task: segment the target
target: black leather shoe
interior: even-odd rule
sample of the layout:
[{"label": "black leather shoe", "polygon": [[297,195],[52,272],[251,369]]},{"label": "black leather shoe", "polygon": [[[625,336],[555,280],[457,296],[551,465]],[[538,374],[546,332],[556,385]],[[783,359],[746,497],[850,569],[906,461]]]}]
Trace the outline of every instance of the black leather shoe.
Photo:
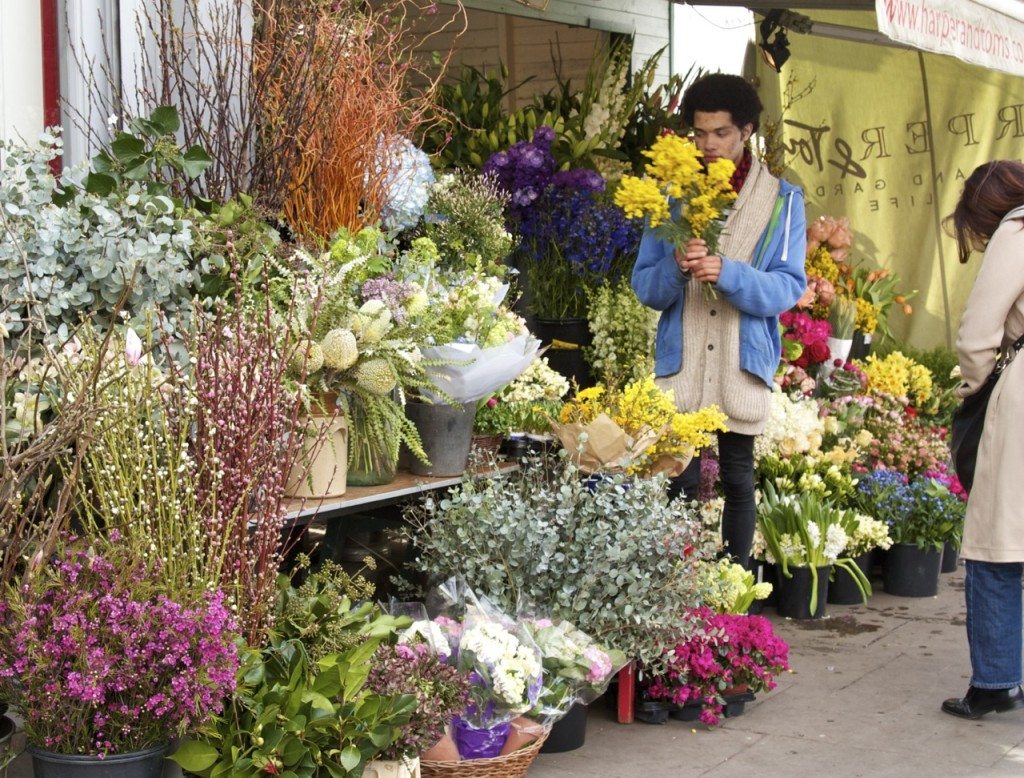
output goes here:
[{"label": "black leather shoe", "polygon": [[1012,689],[994,690],[971,687],[963,698],[950,698],[943,702],[942,711],[951,715],[969,719],[977,719],[991,712],[1004,712],[1015,709],[1024,708],[1024,692],[1019,686]]}]

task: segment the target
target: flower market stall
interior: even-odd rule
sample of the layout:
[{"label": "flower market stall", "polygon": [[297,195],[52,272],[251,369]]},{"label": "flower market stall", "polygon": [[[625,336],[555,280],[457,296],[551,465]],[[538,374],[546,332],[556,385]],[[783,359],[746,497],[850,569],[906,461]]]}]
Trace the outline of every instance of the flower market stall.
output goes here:
[{"label": "flower market stall", "polygon": [[[584,747],[588,706],[603,696],[618,703],[620,720],[719,722],[739,715],[798,659],[775,633],[771,618],[815,619],[868,598],[879,581],[896,596],[927,597],[956,556],[967,495],[948,465],[946,433],[956,379],[948,350],[918,351],[898,341],[891,321],[913,315],[905,282],[858,248],[857,226],[841,216],[816,218],[808,227],[807,292],[779,321],[784,357],[770,394],[771,416],[755,447],[758,528],[751,570],[734,562],[723,545],[716,442],[729,418],[713,403],[685,414],[653,377],[654,318],[628,283],[645,223],[677,243],[697,235],[713,245],[735,196],[731,161],[705,163],[676,112],[682,79],[657,83],[657,55],[625,79],[636,52],[623,42],[601,49],[586,79],[511,109],[480,89],[480,72],[424,66],[415,53],[414,6],[400,0],[376,9],[323,3],[264,13],[244,56],[254,69],[252,146],[204,127],[191,103],[116,114],[89,160],[59,169],[63,134],[53,127],[34,142],[4,141],[0,153],[0,387],[4,395],[0,481],[0,699],[18,713],[38,775],[117,763],[143,777],[171,758],[187,775],[524,775],[540,753]],[[698,457],[702,480],[698,493],[672,498],[667,485]],[[334,541],[363,528],[380,536],[353,555]],[[168,55],[158,64],[170,79],[182,64]],[[293,118],[320,105],[306,126]]]}]

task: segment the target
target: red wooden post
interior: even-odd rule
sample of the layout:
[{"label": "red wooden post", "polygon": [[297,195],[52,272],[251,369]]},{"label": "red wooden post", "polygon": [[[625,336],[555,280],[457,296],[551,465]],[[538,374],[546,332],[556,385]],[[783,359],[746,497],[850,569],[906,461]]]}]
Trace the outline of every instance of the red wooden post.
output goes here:
[{"label": "red wooden post", "polygon": [[634,709],[636,686],[636,671],[635,662],[631,661],[618,672],[618,691],[617,708],[618,722],[624,724],[630,724],[634,722]]}]

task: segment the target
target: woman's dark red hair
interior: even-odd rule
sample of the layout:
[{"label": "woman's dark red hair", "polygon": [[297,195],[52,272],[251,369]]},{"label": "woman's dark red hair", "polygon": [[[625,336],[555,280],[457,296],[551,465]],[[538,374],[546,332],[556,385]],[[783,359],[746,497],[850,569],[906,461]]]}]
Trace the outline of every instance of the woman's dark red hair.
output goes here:
[{"label": "woman's dark red hair", "polygon": [[963,193],[953,212],[945,221],[950,225],[958,246],[960,262],[966,263],[972,251],[983,247],[995,232],[1004,216],[1016,207],[1024,205],[1024,164],[1010,160],[999,160],[979,165],[965,181]]}]

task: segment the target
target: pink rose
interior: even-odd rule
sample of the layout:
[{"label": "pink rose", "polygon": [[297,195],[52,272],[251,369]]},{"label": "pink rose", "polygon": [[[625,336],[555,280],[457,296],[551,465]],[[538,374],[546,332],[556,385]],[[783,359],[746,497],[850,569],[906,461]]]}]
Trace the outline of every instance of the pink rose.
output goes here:
[{"label": "pink rose", "polygon": [[827,243],[836,226],[836,222],[832,217],[826,216],[821,216],[808,227],[807,234],[808,240],[813,240],[819,243]]},{"label": "pink rose", "polygon": [[825,306],[830,306],[835,298],[835,287],[831,282],[823,278],[817,278],[815,281],[815,288],[818,299],[818,303]]},{"label": "pink rose", "polygon": [[847,217],[842,217],[834,221],[834,228],[828,239],[829,246],[833,249],[849,249],[852,245],[853,237],[849,221]]}]

